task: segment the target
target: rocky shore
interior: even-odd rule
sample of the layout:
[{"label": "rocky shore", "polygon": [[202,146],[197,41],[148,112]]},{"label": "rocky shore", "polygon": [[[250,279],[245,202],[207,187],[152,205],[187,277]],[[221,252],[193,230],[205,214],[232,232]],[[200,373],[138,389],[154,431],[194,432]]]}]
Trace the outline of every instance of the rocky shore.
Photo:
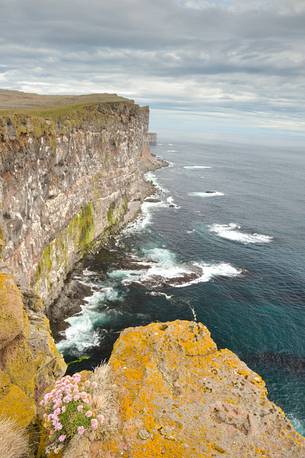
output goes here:
[{"label": "rocky shore", "polygon": [[[1,248],[0,291],[0,455],[6,458],[45,457],[51,437],[61,446],[48,456],[81,458],[102,457],[148,458],[251,457],[297,458],[305,456],[305,440],[293,428],[281,410],[268,400],[264,381],[228,350],[218,350],[207,329],[200,323],[182,321],[159,323],[124,330],[115,344],[108,366],[98,368],[95,372],[85,371],[74,378],[63,379],[67,366],[55,345],[47,315],[50,311],[57,330],[63,329],[63,315],[75,313],[80,305],[81,296],[87,294],[86,286],[78,284],[73,276],[77,271],[77,263],[92,252],[106,258],[108,251],[101,248],[129,221],[137,215],[144,199],[152,193],[152,186],[144,180],[144,172],[164,164],[150,153],[148,143],[149,110],[121,97],[106,94],[74,97],[40,96],[13,92],[0,91],[0,244]],[[62,404],[56,399],[55,414],[47,410],[48,401],[57,392],[62,393],[65,383],[68,394]],[[11,443],[21,443],[19,451],[7,452],[10,446],[6,441],[12,437]],[[82,419],[92,426],[90,432],[80,423]],[[92,390],[78,392],[77,383]],[[201,272],[194,271],[187,280],[191,280]],[[85,414],[81,402],[86,403]],[[160,282],[158,277],[149,280]]]}]

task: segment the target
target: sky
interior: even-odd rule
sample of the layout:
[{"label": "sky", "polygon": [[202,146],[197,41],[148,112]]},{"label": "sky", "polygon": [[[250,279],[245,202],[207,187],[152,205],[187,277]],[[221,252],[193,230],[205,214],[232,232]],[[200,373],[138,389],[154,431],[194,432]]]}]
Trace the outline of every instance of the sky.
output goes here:
[{"label": "sky", "polygon": [[52,94],[77,94],[93,92],[119,93],[151,107],[151,128],[164,135],[186,138],[260,138],[268,140],[305,142],[305,0],[85,0],[0,0],[0,88]]}]

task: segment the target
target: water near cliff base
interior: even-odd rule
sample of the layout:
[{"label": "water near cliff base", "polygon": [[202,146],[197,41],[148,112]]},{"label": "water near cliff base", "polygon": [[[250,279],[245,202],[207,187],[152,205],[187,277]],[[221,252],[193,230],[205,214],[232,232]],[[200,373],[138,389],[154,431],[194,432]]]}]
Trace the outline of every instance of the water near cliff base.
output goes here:
[{"label": "water near cliff base", "polygon": [[170,167],[146,175],[157,184],[158,195],[143,204],[143,216],[125,230],[112,250],[85,260],[83,272],[78,275],[78,280],[91,287],[92,294],[84,298],[81,312],[67,319],[68,327],[64,332],[58,345],[68,361],[80,360],[70,366],[70,371],[93,367],[109,356],[114,342],[121,330],[128,326],[143,325],[155,320],[196,319],[207,325],[219,347],[227,347],[237,353],[253,369],[262,375],[267,384],[271,399],[281,406],[300,432],[305,433],[305,219],[304,180],[305,158],[304,151],[294,148],[286,148],[223,145],[175,144],[163,143],[155,148],[155,153],[170,161]]}]

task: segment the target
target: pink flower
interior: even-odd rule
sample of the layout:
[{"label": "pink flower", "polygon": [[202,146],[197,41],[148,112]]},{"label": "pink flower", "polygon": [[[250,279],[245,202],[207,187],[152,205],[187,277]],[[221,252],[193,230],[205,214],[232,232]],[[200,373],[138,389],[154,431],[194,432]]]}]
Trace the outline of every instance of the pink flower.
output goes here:
[{"label": "pink flower", "polygon": [[93,388],[97,388],[98,384],[96,382],[92,382],[92,386]]},{"label": "pink flower", "polygon": [[61,423],[56,423],[54,427],[55,430],[58,431],[62,429],[63,427]]},{"label": "pink flower", "polygon": [[58,439],[60,442],[64,442],[66,438],[66,435],[60,435]]},{"label": "pink flower", "polygon": [[85,431],[85,428],[82,426],[81,426],[77,428],[77,431],[79,435],[83,435]]},{"label": "pink flower", "polygon": [[78,405],[77,407],[77,411],[80,412],[83,410],[83,405]]},{"label": "pink flower", "polygon": [[74,374],[72,378],[77,382],[79,383],[81,381],[81,377],[80,374],[76,373],[77,374]]},{"label": "pink flower", "polygon": [[90,416],[91,418],[93,414],[92,411],[88,410],[90,411],[88,411],[85,413],[86,417],[90,418]]},{"label": "pink flower", "polygon": [[92,419],[91,422],[91,426],[93,430],[96,430],[98,426],[98,421],[96,419]]}]

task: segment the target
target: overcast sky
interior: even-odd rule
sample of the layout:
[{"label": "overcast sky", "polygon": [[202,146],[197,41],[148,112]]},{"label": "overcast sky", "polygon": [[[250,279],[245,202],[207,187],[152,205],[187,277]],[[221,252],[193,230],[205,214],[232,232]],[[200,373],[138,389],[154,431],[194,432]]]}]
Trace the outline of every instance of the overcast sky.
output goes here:
[{"label": "overcast sky", "polygon": [[0,0],[0,87],[43,93],[67,93],[116,92],[152,107],[152,127],[170,133],[176,129],[194,134],[219,135],[252,134],[272,132],[280,136],[288,135],[301,138],[305,131],[305,0],[65,0]]}]

